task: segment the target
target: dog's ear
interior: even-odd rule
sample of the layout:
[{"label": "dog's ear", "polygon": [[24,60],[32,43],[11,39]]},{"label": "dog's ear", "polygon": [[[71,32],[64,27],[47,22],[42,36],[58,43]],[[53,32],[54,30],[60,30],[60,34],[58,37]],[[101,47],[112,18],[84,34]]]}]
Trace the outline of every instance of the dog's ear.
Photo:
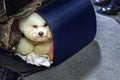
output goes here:
[{"label": "dog's ear", "polygon": [[23,33],[25,32],[25,26],[28,24],[24,21],[26,21],[26,18],[22,19],[18,21],[18,26],[19,30]]},{"label": "dog's ear", "polygon": [[49,29],[48,34],[48,38],[51,39],[52,37],[51,31]]}]

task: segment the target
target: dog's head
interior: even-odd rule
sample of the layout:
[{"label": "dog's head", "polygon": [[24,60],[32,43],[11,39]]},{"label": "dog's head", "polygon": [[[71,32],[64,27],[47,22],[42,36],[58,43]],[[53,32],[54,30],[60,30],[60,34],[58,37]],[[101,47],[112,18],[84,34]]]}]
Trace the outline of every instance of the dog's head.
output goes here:
[{"label": "dog's head", "polygon": [[20,20],[19,23],[19,28],[22,33],[29,39],[33,41],[45,41],[52,37],[50,29],[47,23],[41,16],[36,13],[31,14],[29,17],[28,17]]}]

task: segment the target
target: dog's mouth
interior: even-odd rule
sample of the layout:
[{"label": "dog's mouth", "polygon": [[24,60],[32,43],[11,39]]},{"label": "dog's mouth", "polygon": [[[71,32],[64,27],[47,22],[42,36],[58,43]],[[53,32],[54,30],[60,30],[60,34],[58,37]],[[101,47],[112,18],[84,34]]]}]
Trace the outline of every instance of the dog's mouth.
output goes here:
[{"label": "dog's mouth", "polygon": [[48,37],[46,36],[41,36],[37,37],[33,40],[36,41],[47,41],[48,39]]}]

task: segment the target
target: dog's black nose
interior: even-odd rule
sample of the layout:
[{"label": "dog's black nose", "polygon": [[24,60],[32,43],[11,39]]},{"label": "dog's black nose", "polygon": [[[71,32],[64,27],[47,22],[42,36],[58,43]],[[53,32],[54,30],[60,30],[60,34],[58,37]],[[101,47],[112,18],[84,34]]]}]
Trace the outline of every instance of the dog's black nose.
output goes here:
[{"label": "dog's black nose", "polygon": [[43,36],[44,33],[42,32],[37,33],[41,36]]}]

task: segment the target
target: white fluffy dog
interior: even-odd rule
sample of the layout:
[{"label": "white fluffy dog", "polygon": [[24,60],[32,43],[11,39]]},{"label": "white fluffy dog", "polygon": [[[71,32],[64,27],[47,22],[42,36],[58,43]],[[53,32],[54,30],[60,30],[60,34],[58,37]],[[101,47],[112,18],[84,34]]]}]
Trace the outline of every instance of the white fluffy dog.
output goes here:
[{"label": "white fluffy dog", "polygon": [[29,39],[33,41],[39,41],[37,42],[41,41],[45,41],[50,38],[51,38],[51,33],[49,27],[47,23],[41,16],[36,13],[34,13],[27,18],[25,18],[19,21],[19,27],[21,32],[24,33],[25,36]]},{"label": "white fluffy dog", "polygon": [[[48,53],[47,50],[48,52],[52,43],[51,37],[52,38],[51,32],[47,23],[41,16],[36,13],[34,13],[32,14],[28,17],[20,20],[19,23],[19,27],[20,31],[24,34],[24,37],[21,38],[19,43],[17,47],[17,52],[20,57],[28,63],[34,64],[38,66],[42,65],[46,66],[50,66],[50,64],[48,58],[49,58],[48,55],[46,59],[46,53]],[[44,64],[43,62],[44,60]]]}]

